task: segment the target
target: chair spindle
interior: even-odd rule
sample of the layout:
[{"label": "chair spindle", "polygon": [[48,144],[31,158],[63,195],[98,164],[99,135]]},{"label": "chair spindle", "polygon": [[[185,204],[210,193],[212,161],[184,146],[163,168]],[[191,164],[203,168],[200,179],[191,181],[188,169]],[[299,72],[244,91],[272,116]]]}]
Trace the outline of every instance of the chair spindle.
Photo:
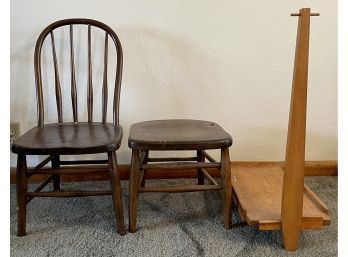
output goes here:
[{"label": "chair spindle", "polygon": [[107,74],[108,64],[108,34],[109,33],[105,32],[105,40],[104,59],[104,68],[103,79],[102,98],[103,96],[102,103],[103,107],[102,116],[102,122],[106,124],[107,112],[108,92]]},{"label": "chair spindle", "polygon": [[52,50],[53,58],[55,74],[55,84],[56,100],[58,116],[58,122],[61,123],[63,122],[62,106],[62,102],[61,89],[59,76],[57,59],[56,54],[55,42],[54,37],[53,31],[51,31],[50,36],[51,34],[51,38]]},{"label": "chair spindle", "polygon": [[73,44],[74,46],[73,39],[73,25],[70,25],[70,47],[71,73],[71,94],[72,102],[73,116],[74,122],[78,122],[77,100],[77,96],[76,79],[75,73],[74,56],[74,49]]},{"label": "chair spindle", "polygon": [[88,118],[88,122],[91,123],[93,119],[93,94],[92,77],[92,73],[91,54],[91,26],[89,23],[88,28],[88,81],[87,96],[87,100]]}]

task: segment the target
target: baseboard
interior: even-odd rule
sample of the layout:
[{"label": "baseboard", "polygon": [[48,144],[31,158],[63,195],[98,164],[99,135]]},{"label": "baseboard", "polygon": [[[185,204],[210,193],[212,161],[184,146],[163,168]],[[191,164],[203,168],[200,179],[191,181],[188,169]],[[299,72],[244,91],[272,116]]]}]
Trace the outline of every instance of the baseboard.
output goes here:
[{"label": "baseboard", "polygon": [[[338,170],[338,165],[337,161],[305,161],[305,176],[337,176]],[[183,178],[196,178],[196,170],[192,169],[193,170],[177,170],[155,171],[149,170],[146,174],[146,178],[151,179],[160,179]],[[108,175],[107,171],[102,173],[90,173],[86,175],[67,175],[61,176],[61,182],[72,182],[93,181],[97,181],[108,180]],[[278,162],[270,161],[266,162],[248,161],[232,161],[231,164],[233,169],[233,165],[258,165],[256,164],[264,165],[265,163],[270,164],[274,164],[282,166],[284,165],[284,162]],[[118,166],[122,181],[123,180],[128,180],[129,176],[129,172],[130,164],[121,164]],[[48,175],[36,175],[29,178],[29,183],[36,183],[40,182],[45,179]],[[11,184],[16,184],[16,168],[11,166],[10,171],[10,180]],[[216,169],[208,169],[209,173],[214,177],[219,177],[219,171]]]}]

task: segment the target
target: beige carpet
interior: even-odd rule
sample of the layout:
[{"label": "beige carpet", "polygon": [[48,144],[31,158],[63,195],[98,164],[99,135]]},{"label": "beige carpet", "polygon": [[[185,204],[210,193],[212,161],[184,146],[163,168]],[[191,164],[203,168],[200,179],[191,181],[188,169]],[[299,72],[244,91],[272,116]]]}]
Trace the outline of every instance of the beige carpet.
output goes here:
[{"label": "beige carpet", "polygon": [[[242,257],[263,256],[307,256],[337,256],[337,177],[312,177],[306,179],[306,183],[315,191],[328,206],[331,212],[332,224],[321,231],[304,231],[301,235],[298,251],[294,253],[286,252],[282,247],[281,235],[279,231],[271,231],[261,232],[240,222],[238,214],[234,212],[233,221],[240,223],[229,231],[223,228],[220,196],[218,192],[202,192],[170,194],[166,193],[148,194],[141,194],[139,199],[138,230],[134,235],[129,233],[122,237],[116,234],[110,196],[78,198],[36,198],[28,205],[27,218],[27,236],[20,238],[16,236],[16,210],[15,187],[11,185],[11,256],[41,257],[54,256],[149,256],[153,257],[176,256],[235,256]],[[81,186],[92,188],[108,188],[108,182],[69,183],[69,188],[81,188]],[[128,184],[125,180],[122,184],[126,226],[128,223]],[[160,184],[164,182],[156,180],[149,183]],[[191,180],[181,180],[186,183],[195,183]]]}]

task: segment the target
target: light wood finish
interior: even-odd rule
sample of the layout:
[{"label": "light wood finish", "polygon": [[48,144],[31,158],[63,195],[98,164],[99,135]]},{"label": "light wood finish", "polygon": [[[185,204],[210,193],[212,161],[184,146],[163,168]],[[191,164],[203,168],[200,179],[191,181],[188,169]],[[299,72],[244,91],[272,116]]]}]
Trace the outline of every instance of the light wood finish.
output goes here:
[{"label": "light wood finish", "polygon": [[304,165],[305,157],[306,114],[307,106],[307,93],[308,71],[309,41],[310,19],[310,8],[300,9],[298,25],[296,48],[294,65],[293,80],[289,120],[285,161],[283,186],[282,191],[282,198],[281,213],[283,241],[285,249],[293,251],[297,249],[297,244],[301,228],[301,220],[303,205]]},{"label": "light wood finish", "polygon": [[301,229],[320,229],[323,225],[328,225],[330,221],[327,208],[314,193],[308,187],[304,185],[305,163],[305,147],[306,123],[308,68],[309,44],[310,18],[311,14],[309,8],[300,9],[299,16],[296,47],[292,88],[285,163],[283,169],[278,165],[270,165],[262,167],[238,167],[236,164],[232,169],[232,183],[240,213],[249,224],[256,226],[262,230],[282,229],[283,243],[285,249],[291,251],[296,250]]},{"label": "light wood finish", "polygon": [[[261,230],[281,230],[281,215],[282,187],[284,170],[280,167],[274,164],[266,164],[262,165],[252,164],[248,165],[232,165],[232,185],[235,191],[239,206],[240,204],[239,214],[246,220],[249,225],[254,226]],[[303,197],[303,211],[300,225],[302,229],[317,229],[330,224],[327,207],[322,203],[312,191],[304,190]]]}]

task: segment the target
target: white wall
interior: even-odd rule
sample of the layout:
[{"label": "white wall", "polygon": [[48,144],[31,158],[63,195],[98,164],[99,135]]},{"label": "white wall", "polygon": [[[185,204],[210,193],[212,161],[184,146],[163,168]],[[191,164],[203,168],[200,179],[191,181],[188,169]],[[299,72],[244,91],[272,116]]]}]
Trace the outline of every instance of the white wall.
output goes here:
[{"label": "white wall", "polygon": [[[231,149],[231,160],[284,160],[285,148],[297,22],[297,17],[289,17],[301,7],[311,7],[313,11],[321,13],[320,17],[312,17],[311,26],[308,114],[306,159],[311,160],[337,159],[337,1],[318,0],[314,1],[295,0],[279,1],[260,0],[256,1],[221,1],[183,0],[179,1],[147,0],[130,1],[110,0],[93,1],[89,0],[61,1],[27,0],[11,0],[11,122],[20,121],[21,133],[36,125],[36,101],[33,68],[33,55],[35,42],[42,29],[51,22],[64,18],[78,17],[93,18],[104,22],[113,28],[119,36],[124,49],[124,68],[121,99],[121,123],[124,128],[124,136],[118,162],[127,164],[130,160],[130,152],[127,145],[128,129],[131,124],[142,120],[173,118],[189,118],[211,120],[219,123],[234,137],[234,144]],[[85,74],[79,74],[80,87],[85,87]],[[54,102],[50,102],[49,111],[55,111]],[[65,109],[70,110],[70,103],[66,103]],[[15,158],[11,158],[11,165],[15,165]],[[68,81],[68,77],[63,76],[62,81]],[[81,99],[86,97],[80,94]]]}]

